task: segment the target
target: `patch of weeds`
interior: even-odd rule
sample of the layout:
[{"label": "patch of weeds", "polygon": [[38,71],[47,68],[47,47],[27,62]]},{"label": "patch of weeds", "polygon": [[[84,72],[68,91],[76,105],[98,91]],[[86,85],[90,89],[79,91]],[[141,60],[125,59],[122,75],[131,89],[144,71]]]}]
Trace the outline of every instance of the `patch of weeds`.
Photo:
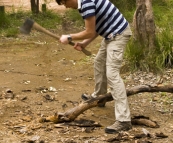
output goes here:
[{"label": "patch of weeds", "polygon": [[122,1],[115,0],[111,0],[111,2],[115,4],[115,5],[120,11],[128,21],[129,22],[131,23],[133,21],[133,17],[136,7],[136,1],[132,0],[120,0]]},{"label": "patch of weeds", "polygon": [[6,14],[4,14],[0,12],[0,30],[1,30],[7,26],[5,25],[9,25],[10,23],[9,19],[7,18]]},{"label": "patch of weeds", "polygon": [[62,22],[62,16],[61,16],[54,12],[50,10],[45,11],[47,12],[41,13],[41,12],[38,14],[34,14],[29,17],[30,18],[34,20],[36,22],[42,26],[46,28],[52,29],[56,29],[56,26],[61,24]]},{"label": "patch of weeds", "polygon": [[157,66],[158,66],[162,68],[167,67],[172,67],[173,65],[173,45],[172,34],[173,34],[170,28],[168,27],[166,28],[160,32],[157,36],[157,46],[158,44],[157,48],[156,52],[157,52],[156,62]]},{"label": "patch of weeds", "polygon": [[168,95],[164,92],[163,92],[160,94],[163,98],[163,96],[167,96]]},{"label": "patch of weeds", "polygon": [[84,26],[84,20],[82,18],[80,14],[77,10],[69,9],[71,10],[67,10],[65,13],[65,16],[67,20],[73,22],[76,27]]},{"label": "patch of weeds", "polygon": [[131,39],[127,46],[125,53],[125,62],[128,66],[129,65],[131,71],[139,69],[143,71],[147,71],[148,72],[150,71],[160,73],[158,72],[162,73],[164,68],[169,68],[173,67],[173,44],[172,35],[173,33],[170,27],[166,27],[168,28],[162,29],[158,34],[157,32],[155,43],[155,48],[149,52],[149,51],[148,47],[142,46],[139,42],[134,40],[135,39]]},{"label": "patch of weeds", "polygon": [[[19,33],[19,27],[21,26],[22,20],[24,17],[25,13],[19,12],[17,13],[6,13],[3,17],[3,23],[1,23],[0,30],[3,35],[7,37],[17,37],[17,36]],[[2,18],[1,15],[0,17]]]},{"label": "patch of weeds", "polygon": [[0,33],[5,33],[4,35],[8,37],[16,37],[19,32],[19,27],[23,24],[27,17],[32,19],[42,26],[46,28],[55,29],[57,25],[61,24],[61,20],[62,20],[61,16],[60,16],[55,13],[51,11],[47,11],[43,13],[40,12],[39,14],[33,14],[30,12],[17,11],[19,12],[7,13],[3,15],[0,15]]},{"label": "patch of weeds", "polygon": [[6,37],[17,37],[19,30],[15,28],[8,28],[5,34]]},{"label": "patch of weeds", "polygon": [[144,55],[143,51],[143,47],[140,46],[138,42],[139,41],[134,41],[131,37],[131,39],[128,44],[126,48],[125,55],[125,64],[129,65],[131,71],[136,70],[139,68],[140,64],[140,63],[142,60]]},{"label": "patch of weeds", "polygon": [[171,105],[173,102],[171,94],[165,93],[166,92],[161,92],[160,97],[160,102],[165,105]]}]

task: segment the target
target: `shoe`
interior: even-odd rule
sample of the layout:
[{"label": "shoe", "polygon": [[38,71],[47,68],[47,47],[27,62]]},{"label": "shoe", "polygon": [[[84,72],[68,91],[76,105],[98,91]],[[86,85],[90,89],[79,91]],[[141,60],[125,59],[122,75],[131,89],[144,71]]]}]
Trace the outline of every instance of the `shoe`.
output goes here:
[{"label": "shoe", "polygon": [[88,95],[84,93],[84,94],[81,95],[81,98],[85,101],[95,98],[90,95]]},{"label": "shoe", "polygon": [[120,122],[121,121],[116,121],[114,124],[105,128],[105,133],[111,134],[115,134],[121,131],[127,131],[131,129],[132,129],[132,125],[130,121]]},{"label": "shoe", "polygon": [[[84,101],[90,100],[94,98],[92,95],[82,94],[81,97]],[[105,104],[107,103],[100,103],[99,102],[98,107],[105,107]]]}]

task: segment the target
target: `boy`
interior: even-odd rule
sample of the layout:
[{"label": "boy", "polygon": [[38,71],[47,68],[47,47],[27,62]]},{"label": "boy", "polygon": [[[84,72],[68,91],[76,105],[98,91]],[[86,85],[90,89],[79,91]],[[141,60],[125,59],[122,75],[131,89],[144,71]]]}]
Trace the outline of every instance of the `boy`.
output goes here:
[{"label": "boy", "polygon": [[105,128],[105,132],[111,134],[117,133],[124,130],[128,130],[132,128],[131,121],[129,105],[128,103],[125,86],[121,78],[119,73],[123,58],[124,51],[127,43],[129,39],[132,34],[130,27],[127,21],[113,3],[108,0],[55,0],[59,5],[63,4],[68,8],[77,9],[80,13],[84,20],[85,24],[85,30],[80,32],[67,35],[62,35],[60,38],[60,43],[67,44],[73,40],[84,40],[81,42],[75,43],[74,49],[81,51],[83,47],[84,49],[90,43],[99,35],[103,37],[100,48],[95,59],[94,64],[95,89],[95,91],[90,95],[82,94],[82,100],[87,100],[93,98],[95,98],[100,95],[107,93],[107,86],[109,86],[111,91],[110,91],[112,95],[115,102],[115,114],[116,122],[112,125]]}]

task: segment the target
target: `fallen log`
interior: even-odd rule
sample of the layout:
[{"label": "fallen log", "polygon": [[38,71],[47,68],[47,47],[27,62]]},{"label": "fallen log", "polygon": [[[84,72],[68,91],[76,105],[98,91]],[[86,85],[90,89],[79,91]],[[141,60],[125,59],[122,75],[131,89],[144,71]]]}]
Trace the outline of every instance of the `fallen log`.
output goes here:
[{"label": "fallen log", "polygon": [[[113,100],[111,93],[108,93],[104,95],[100,95],[99,97],[83,102],[77,106],[73,108],[68,110],[64,113],[55,113],[55,115],[40,119],[40,122],[51,122],[58,123],[74,121],[80,114],[89,109],[97,106],[101,103],[105,103]],[[169,85],[156,84],[152,85],[141,85],[133,87],[129,89],[126,89],[127,95],[128,96],[130,96],[138,93],[147,92],[166,92],[173,93],[173,85]]]}]

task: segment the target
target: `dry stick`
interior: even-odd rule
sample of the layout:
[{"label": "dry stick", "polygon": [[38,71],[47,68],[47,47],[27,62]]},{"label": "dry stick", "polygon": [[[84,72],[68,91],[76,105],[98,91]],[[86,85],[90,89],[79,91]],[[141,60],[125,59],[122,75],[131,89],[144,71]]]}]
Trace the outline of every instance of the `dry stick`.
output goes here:
[{"label": "dry stick", "polygon": [[[72,121],[76,119],[80,114],[89,109],[93,107],[95,107],[99,105],[97,104],[104,103],[114,100],[113,99],[111,93],[106,93],[108,94],[102,95],[98,96],[100,97],[94,98],[85,102],[83,102],[77,106],[73,108],[68,110],[64,113],[56,113],[55,115],[47,117],[48,118],[43,118],[39,121],[42,122],[50,122],[59,123],[63,122]],[[159,84],[161,85],[142,85],[133,87],[129,89],[126,89],[127,95],[128,96],[130,96],[138,93],[147,92],[168,92],[173,93],[173,85],[163,85]]]}]

